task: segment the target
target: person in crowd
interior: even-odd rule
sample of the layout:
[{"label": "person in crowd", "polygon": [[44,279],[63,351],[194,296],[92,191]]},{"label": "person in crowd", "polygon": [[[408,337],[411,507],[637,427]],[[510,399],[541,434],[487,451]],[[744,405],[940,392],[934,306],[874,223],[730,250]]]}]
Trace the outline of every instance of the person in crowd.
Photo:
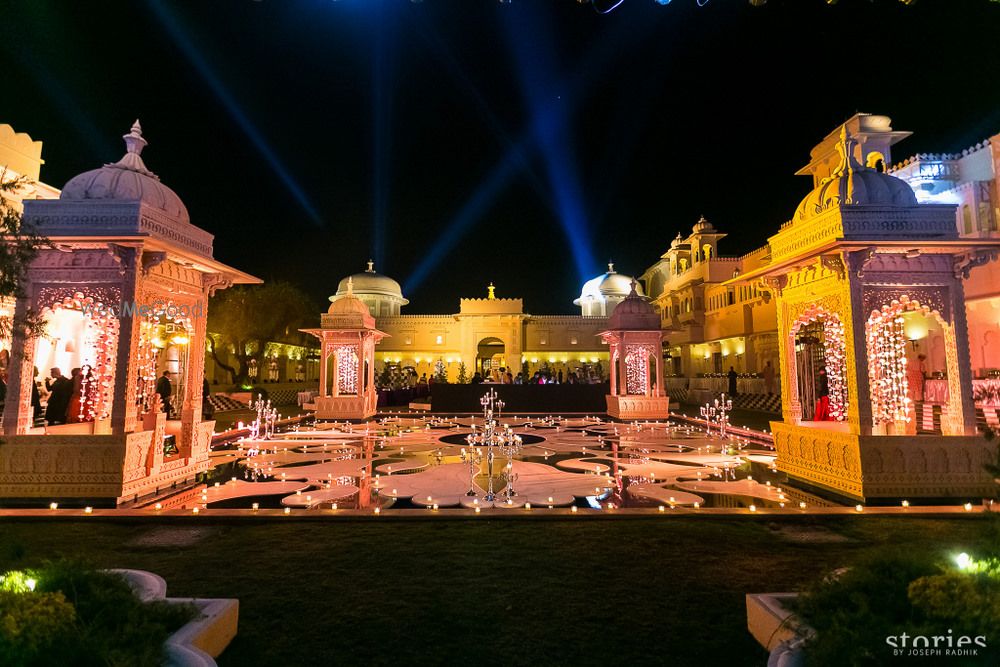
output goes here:
[{"label": "person in crowd", "polygon": [[771,361],[768,359],[762,373],[764,381],[765,390],[768,395],[772,395],[774,392],[774,385],[775,375],[774,368]]},{"label": "person in crowd", "polygon": [[737,381],[738,375],[733,366],[731,366],[729,372],[727,373],[728,383],[728,394],[731,396],[737,396]]},{"label": "person in crowd", "polygon": [[816,409],[815,407],[814,421],[827,421],[830,419],[829,410],[829,386],[827,374],[825,368],[821,368],[817,376]]},{"label": "person in crowd", "polygon": [[483,383],[483,379],[482,375],[478,372],[476,372],[472,378],[470,383],[476,385],[481,384]]},{"label": "person in crowd", "polygon": [[507,384],[513,384],[514,382],[514,378],[512,373],[508,368],[505,375],[505,379],[504,383]]},{"label": "person in crowd", "polygon": [[563,371],[561,368],[558,372],[558,384],[563,384],[564,378]]},{"label": "person in crowd", "polygon": [[926,356],[923,354],[918,354],[916,363],[909,363],[907,366],[907,381],[910,394],[911,400],[915,402],[920,402],[924,400],[924,387],[926,368]]},{"label": "person in crowd", "polygon": [[37,366],[36,365],[33,369],[32,393],[31,397],[32,413],[32,423],[42,415],[41,398],[37,380],[39,373]]},{"label": "person in crowd", "polygon": [[74,368],[71,372],[73,388],[66,414],[66,423],[75,423],[91,421],[92,417],[87,408],[88,404],[93,404],[90,400],[94,393],[93,374],[89,365],[85,365],[81,368]]},{"label": "person in crowd", "polygon": [[517,385],[522,385],[524,382],[524,376],[522,372],[519,372],[515,377],[513,383]]},{"label": "person in crowd", "polygon": [[420,377],[418,381],[418,385],[427,385],[428,383],[428,379],[426,373],[425,373],[420,376]]},{"label": "person in crowd", "polygon": [[46,379],[45,385],[49,393],[45,414],[46,421],[50,425],[64,424],[73,388],[73,382],[62,374],[60,368],[51,368],[50,373],[50,378]]},{"label": "person in crowd", "polygon": [[210,396],[210,389],[207,376],[203,376],[202,411],[203,420],[210,420],[214,414],[214,407],[209,400]]},{"label": "person in crowd", "polygon": [[169,419],[171,412],[170,398],[172,393],[172,388],[170,380],[170,372],[165,369],[156,383],[155,390],[159,396],[161,401],[162,410],[166,413]]}]

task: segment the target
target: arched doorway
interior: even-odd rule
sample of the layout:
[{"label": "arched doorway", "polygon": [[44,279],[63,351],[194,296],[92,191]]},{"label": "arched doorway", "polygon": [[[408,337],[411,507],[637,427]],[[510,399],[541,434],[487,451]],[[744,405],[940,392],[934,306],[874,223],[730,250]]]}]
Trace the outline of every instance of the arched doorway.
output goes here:
[{"label": "arched doorway", "polygon": [[506,368],[505,353],[505,345],[501,339],[494,337],[487,337],[479,341],[477,348],[476,365],[475,372],[479,373],[483,378],[488,380],[503,381],[499,376],[500,368]]},{"label": "arched doorway", "polygon": [[790,387],[795,393],[792,407],[797,406],[799,413],[793,416],[802,421],[847,421],[848,400],[844,375],[846,349],[843,324],[837,315],[819,307],[812,307],[795,322],[791,332],[794,354],[795,381]]},{"label": "arched doorway", "polygon": [[[938,310],[903,295],[873,310],[866,323],[866,336],[873,431],[877,434],[915,434],[916,430],[914,403],[925,400],[923,387],[927,373],[942,370],[948,382],[948,396],[942,416],[942,432],[947,435],[963,433],[961,390],[959,380],[958,356],[953,325],[949,324]],[[944,358],[928,360],[921,347],[921,340],[943,340]]]}]

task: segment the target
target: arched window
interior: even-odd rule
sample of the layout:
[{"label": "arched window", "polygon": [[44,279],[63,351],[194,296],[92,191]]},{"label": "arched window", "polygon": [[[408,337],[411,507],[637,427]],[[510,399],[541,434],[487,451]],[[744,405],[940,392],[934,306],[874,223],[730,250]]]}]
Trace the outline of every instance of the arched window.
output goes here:
[{"label": "arched window", "polygon": [[877,151],[873,151],[867,154],[866,162],[867,166],[879,172],[884,173],[886,170],[884,155]]}]

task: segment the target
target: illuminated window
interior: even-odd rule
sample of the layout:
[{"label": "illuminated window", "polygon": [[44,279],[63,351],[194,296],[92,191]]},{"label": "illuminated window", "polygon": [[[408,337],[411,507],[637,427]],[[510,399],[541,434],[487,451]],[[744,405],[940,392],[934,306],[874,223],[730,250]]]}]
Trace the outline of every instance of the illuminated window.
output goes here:
[{"label": "illuminated window", "polygon": [[436,338],[436,344],[438,345],[442,345],[443,343],[443,336],[441,335],[437,335]]},{"label": "illuminated window", "polygon": [[405,338],[405,344],[408,345],[412,345],[412,336],[410,335],[406,335]]},{"label": "illuminated window", "polygon": [[578,342],[578,340],[576,336],[571,336],[570,339],[570,344],[572,345],[576,345]]}]

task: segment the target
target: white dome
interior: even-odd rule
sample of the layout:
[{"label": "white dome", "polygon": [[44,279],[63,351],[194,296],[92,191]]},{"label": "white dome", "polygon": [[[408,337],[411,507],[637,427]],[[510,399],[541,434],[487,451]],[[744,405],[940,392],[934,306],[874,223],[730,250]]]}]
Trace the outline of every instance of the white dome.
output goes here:
[{"label": "white dome", "polygon": [[853,150],[856,143],[845,126],[842,130],[841,141],[838,147],[841,153],[841,162],[838,168],[803,199],[797,209],[793,220],[803,220],[819,214],[832,207],[858,205],[869,206],[910,207],[918,205],[915,193],[906,182],[898,178],[861,165],[854,157]]},{"label": "white dome", "polygon": [[402,305],[408,305],[408,300],[403,297],[399,283],[392,278],[375,272],[373,266],[373,262],[368,261],[368,270],[348,276],[339,282],[336,294],[330,297],[331,302],[338,300],[348,293],[348,282],[353,283],[353,293],[356,295],[386,297],[397,300]]},{"label": "white dome", "polygon": [[[598,276],[588,281],[584,284],[579,298],[573,301],[574,305],[580,305],[589,300],[606,300],[610,297],[616,300],[623,299],[629,295],[634,278],[614,271],[613,263],[609,263],[607,273]],[[641,287],[637,287],[639,295],[642,295]]]},{"label": "white dome", "polygon": [[128,150],[119,162],[79,174],[68,181],[61,191],[60,200],[86,200],[91,199],[140,201],[149,206],[160,210],[175,219],[190,223],[188,211],[182,201],[175,192],[161,182],[157,176],[146,168],[140,155],[147,142],[142,136],[141,127],[137,119],[129,133],[123,137]]}]

